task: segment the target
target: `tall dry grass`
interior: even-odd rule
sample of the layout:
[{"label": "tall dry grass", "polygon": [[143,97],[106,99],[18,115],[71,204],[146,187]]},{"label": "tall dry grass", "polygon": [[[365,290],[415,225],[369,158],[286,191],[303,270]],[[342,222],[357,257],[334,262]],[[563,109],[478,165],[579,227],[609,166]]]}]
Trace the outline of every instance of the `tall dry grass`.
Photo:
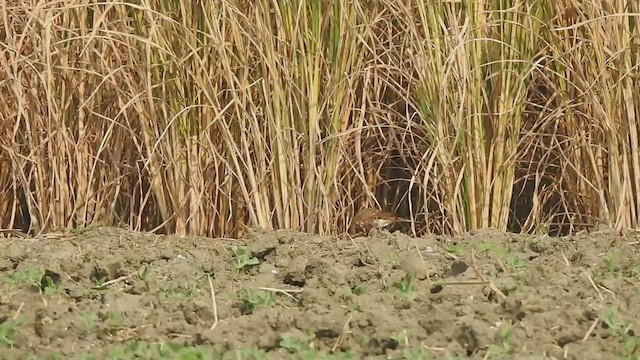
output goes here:
[{"label": "tall dry grass", "polygon": [[5,0],[1,2],[0,46],[0,160],[0,220],[2,228],[18,228],[32,233],[92,225],[111,225],[182,234],[239,236],[249,228],[289,228],[326,234],[343,232],[360,206],[379,206],[415,218],[414,232],[456,233],[479,228],[565,233],[603,222],[618,227],[639,227],[640,158],[638,154],[639,52],[638,5],[633,2],[523,1],[391,1],[225,0],[196,2],[176,0],[116,1],[59,0],[46,2]]}]

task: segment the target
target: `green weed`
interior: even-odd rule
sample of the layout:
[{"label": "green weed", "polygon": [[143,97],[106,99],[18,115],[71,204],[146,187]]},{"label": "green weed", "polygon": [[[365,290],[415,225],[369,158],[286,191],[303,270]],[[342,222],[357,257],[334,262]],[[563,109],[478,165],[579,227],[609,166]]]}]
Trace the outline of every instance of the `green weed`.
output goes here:
[{"label": "green weed", "polygon": [[242,313],[250,313],[260,308],[266,308],[274,306],[276,303],[276,294],[271,291],[260,291],[262,290],[255,291],[245,288],[243,288],[240,293],[240,299],[242,303],[241,308]]},{"label": "green weed", "polygon": [[288,350],[291,354],[300,353],[306,351],[313,350],[312,345],[312,341],[315,340],[315,336],[312,335],[305,338],[300,339],[292,337],[287,335],[282,335],[280,341],[279,346]]},{"label": "green weed", "polygon": [[5,319],[0,325],[0,346],[11,347],[15,345],[16,325],[14,321],[10,319]]},{"label": "green weed", "polygon": [[526,263],[522,259],[515,255],[507,255],[505,261],[506,266],[517,269],[523,269],[526,267]]},{"label": "green weed", "polygon": [[30,267],[22,271],[17,272],[7,275],[6,281],[9,285],[13,287],[20,288],[26,285],[36,288],[40,288],[41,284],[41,280],[43,273],[39,268],[34,267]]},{"label": "green weed", "polygon": [[413,274],[406,274],[401,280],[393,284],[394,287],[399,290],[401,294],[406,296],[407,295],[411,293],[414,289],[415,285],[415,275]]},{"label": "green weed", "polygon": [[464,244],[460,243],[456,244],[453,244],[448,246],[447,248],[447,252],[457,255],[461,255],[465,252],[465,248]]},{"label": "green weed", "polygon": [[633,334],[629,333],[628,328],[630,321],[621,319],[615,309],[609,307],[604,309],[600,315],[600,319],[607,327],[613,331],[622,343],[622,348],[619,352],[619,355],[625,358],[634,358],[634,356],[640,347],[640,340]]},{"label": "green weed", "polygon": [[619,273],[621,268],[620,267],[619,263],[618,256],[614,254],[609,254],[602,259],[603,263],[603,267],[605,268],[607,272],[615,276]]},{"label": "green weed", "polygon": [[235,273],[237,274],[245,268],[245,267],[258,265],[261,262],[255,257],[251,256],[251,253],[244,247],[240,247],[232,244],[231,249],[232,253],[233,251],[234,259],[233,264]]},{"label": "green weed", "polygon": [[487,253],[489,255],[495,255],[501,257],[505,257],[510,251],[507,246],[503,244],[499,244],[492,242],[481,242],[477,247],[478,251]]},{"label": "green weed", "polygon": [[88,311],[90,312],[85,312],[78,315],[78,317],[83,323],[88,330],[93,330],[96,326],[99,319],[98,315],[96,312]]},{"label": "green weed", "polygon": [[487,358],[497,357],[501,357],[513,354],[514,349],[511,345],[512,336],[513,334],[511,326],[504,324],[499,330],[497,334],[497,340],[498,344],[490,344],[488,351]]},{"label": "green weed", "polygon": [[164,289],[160,294],[160,299],[165,300],[180,299],[191,298],[197,295],[200,291],[197,285],[193,284],[187,285],[181,285],[175,288],[168,289]]}]

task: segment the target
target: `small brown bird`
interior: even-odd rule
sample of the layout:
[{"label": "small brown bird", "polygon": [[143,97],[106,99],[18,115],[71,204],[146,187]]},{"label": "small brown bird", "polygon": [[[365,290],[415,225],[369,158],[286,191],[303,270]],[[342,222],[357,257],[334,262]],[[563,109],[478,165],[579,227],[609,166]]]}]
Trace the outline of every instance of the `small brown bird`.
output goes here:
[{"label": "small brown bird", "polygon": [[358,232],[366,231],[368,233],[373,229],[382,229],[401,222],[411,222],[411,220],[399,217],[392,213],[372,208],[362,208],[355,216],[353,220],[353,228]]}]

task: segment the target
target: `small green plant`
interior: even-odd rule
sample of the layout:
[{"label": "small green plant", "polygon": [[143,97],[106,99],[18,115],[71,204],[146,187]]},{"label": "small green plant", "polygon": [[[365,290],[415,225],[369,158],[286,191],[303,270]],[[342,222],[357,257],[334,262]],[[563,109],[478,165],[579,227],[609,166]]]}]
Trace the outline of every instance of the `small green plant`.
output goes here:
[{"label": "small green plant", "polygon": [[404,346],[408,344],[408,337],[406,331],[404,331],[400,333],[391,337],[394,340],[401,346]]},{"label": "small green plant", "polygon": [[348,304],[344,305],[351,311],[357,313],[362,312],[362,308],[361,305],[352,300],[356,297],[362,295],[365,291],[366,287],[363,283],[353,288],[353,289],[347,286],[342,288],[341,290],[345,299],[348,300]]},{"label": "small green plant", "polygon": [[107,311],[106,313],[100,314],[97,316],[104,321],[107,326],[107,333],[112,336],[116,335],[120,331],[124,329],[122,313],[121,315],[119,312],[111,311]]},{"label": "small green plant", "polygon": [[521,288],[525,286],[529,285],[529,281],[526,274],[524,273],[520,273],[515,276],[515,280],[517,287]]},{"label": "small green plant", "polygon": [[284,334],[280,336],[279,346],[294,355],[293,359],[305,360],[326,359],[349,359],[353,358],[353,352],[340,352],[327,355],[319,353],[319,352],[316,348],[315,350],[314,341],[317,338],[313,335],[299,337],[295,336],[291,336]]},{"label": "small green plant", "polygon": [[136,274],[137,279],[142,283],[142,286],[146,292],[150,290],[148,278],[149,272],[149,268],[145,266],[138,270]]},{"label": "small green plant", "polygon": [[43,272],[39,269],[35,267],[31,267],[22,271],[13,273],[8,275],[6,280],[9,285],[13,287],[19,288],[25,285],[31,286],[39,289],[41,285],[40,282]]},{"label": "small green plant", "polygon": [[88,330],[93,330],[96,326],[98,319],[98,315],[96,312],[88,311],[90,312],[85,312],[78,315],[78,316]]},{"label": "small green plant", "polygon": [[618,317],[617,313],[614,308],[609,307],[605,308],[600,316],[601,321],[609,328],[613,330],[613,331],[617,331],[621,329],[623,325],[622,321]]},{"label": "small green plant", "polygon": [[353,288],[348,287],[344,287],[342,290],[343,294],[347,297],[350,297],[359,296],[365,293],[366,289],[366,285],[364,284],[360,284]]},{"label": "small green plant", "polygon": [[86,225],[88,226],[83,226],[69,229],[69,233],[76,236],[84,234],[93,230],[97,228],[97,226],[93,225]]},{"label": "small green plant", "polygon": [[6,319],[4,322],[0,323],[0,346],[11,347],[15,345],[15,339],[16,331],[15,324],[11,319]]},{"label": "small green plant", "polygon": [[349,311],[355,313],[362,313],[363,311],[363,309],[361,305],[357,304],[351,304],[346,306]]},{"label": "small green plant", "polygon": [[164,289],[161,293],[160,296],[162,300],[181,299],[187,298],[191,298],[197,295],[200,291],[196,284],[190,284],[188,285],[181,285],[175,288]]},{"label": "small green plant", "polygon": [[640,340],[634,335],[628,333],[627,328],[630,322],[627,320],[620,319],[615,309],[609,307],[609,308],[604,309],[600,316],[600,320],[617,335],[622,343],[622,348],[619,352],[619,355],[625,358],[632,358],[636,352],[640,347]]},{"label": "small green plant", "polygon": [[508,247],[503,244],[499,244],[492,242],[482,242],[477,247],[480,252],[484,252],[490,255],[496,255],[502,257],[506,256],[510,251]]},{"label": "small green plant", "polygon": [[615,275],[619,273],[620,269],[619,263],[617,257],[614,255],[608,255],[603,258],[603,265],[606,270],[611,274]]},{"label": "small green plant", "polygon": [[506,265],[512,268],[518,269],[522,269],[526,267],[525,261],[515,255],[508,255],[505,260]]},{"label": "small green plant", "polygon": [[539,236],[541,236],[548,235],[550,231],[550,224],[548,223],[539,223],[539,224],[535,226],[535,228],[534,233]]},{"label": "small green plant", "polygon": [[280,348],[281,347],[288,350],[292,354],[300,353],[304,351],[313,349],[312,342],[316,337],[312,335],[302,339],[295,338],[287,335],[282,335],[279,344]]},{"label": "small green plant", "polygon": [[388,256],[389,261],[392,263],[394,263],[398,261],[400,257],[397,251],[393,250],[389,252],[387,256]]},{"label": "small green plant", "polygon": [[415,275],[411,273],[408,273],[399,281],[393,284],[394,287],[399,290],[401,294],[406,295],[407,295],[413,291],[414,289]]},{"label": "small green plant", "polygon": [[108,289],[106,284],[108,280],[108,276],[106,275],[101,275],[103,276],[99,276],[94,279],[95,285],[90,289],[100,292],[104,292]]},{"label": "small green plant", "polygon": [[20,288],[27,286],[31,288],[31,290],[37,291],[41,291],[46,295],[52,295],[58,293],[59,290],[57,282],[59,281],[60,276],[57,274],[48,270],[44,271],[35,267],[31,267],[24,270],[7,275],[6,282],[13,287]]},{"label": "small green plant", "polygon": [[399,348],[402,349],[402,353],[400,354],[389,357],[390,360],[426,360],[432,358],[432,354],[424,348],[418,347],[420,348],[410,347],[409,344],[409,339],[406,330],[391,337],[391,339],[397,342]]},{"label": "small green plant", "polygon": [[498,344],[490,344],[488,351],[488,358],[495,357],[502,357],[513,353],[513,348],[511,345],[512,336],[513,334],[511,326],[507,325],[503,325],[499,330],[497,334],[497,340]]},{"label": "small green plant", "polygon": [[136,274],[138,279],[142,281],[146,281],[148,277],[149,271],[148,267],[145,266],[138,270],[137,274]]},{"label": "small green plant", "polygon": [[366,291],[366,285],[364,284],[360,284],[356,286],[356,287],[352,289],[352,293],[357,296],[359,296],[365,293]]},{"label": "small green plant", "polygon": [[448,246],[447,248],[447,252],[457,255],[462,255],[465,251],[465,249],[464,244],[460,243],[458,244],[453,244]]},{"label": "small green plant", "polygon": [[234,260],[233,264],[236,275],[243,269],[248,266],[254,266],[260,264],[260,260],[255,257],[251,256],[251,252],[246,249],[246,247],[240,247],[232,244],[231,249],[234,255]]},{"label": "small green plant", "polygon": [[427,350],[423,348],[416,348],[412,347],[403,349],[401,356],[395,357],[392,359],[397,360],[428,360],[433,358],[433,355]]},{"label": "small green plant", "polygon": [[633,357],[640,348],[640,338],[631,335],[626,332],[623,332],[620,337],[623,344],[622,348],[620,351],[620,355],[625,358],[640,359],[640,356],[636,357]]},{"label": "small green plant", "polygon": [[271,291],[253,291],[249,289],[243,288],[240,293],[240,298],[242,302],[242,310],[246,313],[250,313],[261,307],[273,307],[276,303],[276,294]]},{"label": "small green plant", "polygon": [[234,351],[225,353],[222,359],[225,360],[236,360],[240,359],[245,360],[270,360],[271,358],[265,350],[254,347],[239,349]]},{"label": "small green plant", "polygon": [[500,289],[505,295],[508,294],[512,293],[518,290],[519,286],[517,282],[513,283],[510,283],[500,286]]},{"label": "small green plant", "polygon": [[[32,354],[29,355],[24,359],[29,360],[62,360],[66,358],[66,356],[58,352],[54,352],[46,355],[46,357],[39,357],[38,355]],[[89,359],[88,357],[84,357],[84,359]]]},{"label": "small green plant", "polygon": [[43,279],[45,284],[43,288],[43,293],[46,295],[53,295],[59,293],[59,287],[55,283],[51,276],[46,275],[41,279]]},{"label": "small green plant", "polygon": [[[118,345],[110,349],[106,358],[110,360],[141,359],[183,359],[188,360],[220,358],[220,356],[216,356],[215,352],[212,348],[204,346],[194,346],[168,342],[163,343],[162,345],[150,343],[142,340],[136,340],[123,345]],[[85,360],[96,359],[92,354],[84,357]]]}]

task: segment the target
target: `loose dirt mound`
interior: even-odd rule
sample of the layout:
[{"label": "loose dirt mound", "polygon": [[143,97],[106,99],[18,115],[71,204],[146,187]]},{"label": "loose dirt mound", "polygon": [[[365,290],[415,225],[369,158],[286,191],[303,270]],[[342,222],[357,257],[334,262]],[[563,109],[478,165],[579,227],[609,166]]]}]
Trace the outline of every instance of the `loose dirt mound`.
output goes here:
[{"label": "loose dirt mound", "polygon": [[379,234],[370,238],[340,239],[283,231],[256,234],[240,241],[148,235],[116,229],[97,229],[79,233],[36,239],[0,239],[4,251],[0,262],[0,357],[5,359],[36,358],[119,358],[213,358],[215,353],[232,359],[398,358],[563,358],[584,359],[640,358],[638,331],[640,308],[640,278],[639,243],[635,235],[619,236],[604,233],[562,238],[483,232],[455,238],[434,237],[417,239],[400,234]]}]

